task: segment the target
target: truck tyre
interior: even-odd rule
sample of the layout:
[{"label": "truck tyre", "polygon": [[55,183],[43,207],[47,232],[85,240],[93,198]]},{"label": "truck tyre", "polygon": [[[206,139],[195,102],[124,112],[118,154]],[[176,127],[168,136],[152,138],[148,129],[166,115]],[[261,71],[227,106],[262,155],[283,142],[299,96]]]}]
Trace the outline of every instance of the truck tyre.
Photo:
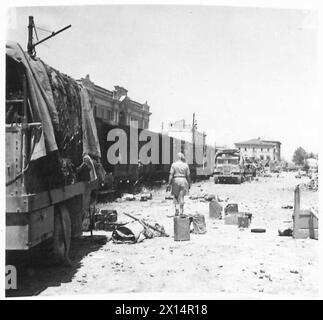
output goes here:
[{"label": "truck tyre", "polygon": [[237,184],[241,184],[242,180],[242,178],[241,177],[237,177],[236,180]]},{"label": "truck tyre", "polygon": [[61,265],[70,266],[70,261],[68,256],[70,247],[71,239],[71,221],[69,213],[64,204],[55,206],[54,212],[54,230],[53,237],[48,240],[45,244],[46,250],[46,255],[50,264],[55,265]]},{"label": "truck tyre", "polygon": [[217,184],[219,183],[219,178],[218,177],[214,177],[214,183]]}]

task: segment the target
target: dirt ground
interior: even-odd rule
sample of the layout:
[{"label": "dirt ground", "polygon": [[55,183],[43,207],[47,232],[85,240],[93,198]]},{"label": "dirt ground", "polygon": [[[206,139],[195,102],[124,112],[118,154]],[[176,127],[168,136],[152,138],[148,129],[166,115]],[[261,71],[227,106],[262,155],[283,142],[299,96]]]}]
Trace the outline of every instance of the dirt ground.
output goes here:
[{"label": "dirt ground", "polygon": [[[92,240],[86,232],[83,238],[73,243],[71,254],[73,264],[72,268],[46,268],[31,264],[21,269],[18,285],[20,289],[7,295],[42,295],[46,296],[146,292],[225,293],[248,295],[262,294],[299,295],[312,297],[318,294],[318,241],[309,239],[303,240],[296,240],[291,237],[279,237],[277,231],[282,222],[291,219],[293,209],[283,209],[282,205],[293,205],[293,192],[295,185],[301,182],[307,182],[308,178],[296,179],[294,173],[284,173],[279,177],[258,178],[258,181],[246,182],[240,185],[228,184],[214,184],[212,180],[194,183],[189,194],[198,194],[213,193],[231,203],[238,203],[239,211],[252,213],[253,217],[251,228],[259,227],[266,228],[266,233],[251,233],[249,229],[240,230],[237,226],[225,225],[223,220],[214,220],[209,218],[209,203],[186,199],[185,213],[190,214],[200,213],[206,216],[207,233],[202,235],[192,234],[190,241],[176,242],[173,238],[173,219],[170,217],[174,212],[172,200],[165,200],[165,187],[153,190],[153,199],[146,202],[135,201],[115,202],[99,205],[111,209],[117,209],[118,219],[124,221],[130,221],[122,212],[130,213],[139,218],[151,218],[163,225],[170,236],[148,239],[136,244],[115,244],[111,241],[106,241],[106,236],[110,237],[111,233],[103,231],[95,231]],[[301,207],[318,206],[318,192],[304,191],[301,196]]]}]

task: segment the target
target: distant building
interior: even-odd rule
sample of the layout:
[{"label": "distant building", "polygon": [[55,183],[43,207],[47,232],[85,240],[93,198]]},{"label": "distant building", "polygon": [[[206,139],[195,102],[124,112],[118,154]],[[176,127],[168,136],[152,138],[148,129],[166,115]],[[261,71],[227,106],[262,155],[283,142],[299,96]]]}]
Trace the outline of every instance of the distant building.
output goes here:
[{"label": "distant building", "polygon": [[136,120],[138,123],[138,127],[144,129],[148,129],[149,125],[149,119],[151,114],[147,102],[143,104],[137,102],[130,99],[127,94],[129,92],[124,88],[119,86],[115,86],[113,91],[110,91],[99,86],[90,80],[89,74],[86,77],[81,79],[80,81],[87,89],[89,93],[89,97],[91,102],[94,107],[94,116],[98,119],[105,123],[109,123],[113,125],[132,125]]},{"label": "distant building", "polygon": [[193,143],[193,139],[197,145],[203,145],[205,144],[206,134],[205,132],[201,132],[195,129],[194,131],[194,135],[193,136],[192,126],[191,124],[187,124],[184,120],[178,120],[180,121],[171,122],[168,124],[166,128],[162,127],[162,133],[175,138],[183,141],[187,141],[191,143]]},{"label": "distant building", "polygon": [[253,139],[241,142],[235,143],[235,147],[240,150],[241,155],[248,158],[252,158],[260,160],[275,161],[281,161],[281,142],[277,141],[268,140],[264,140],[257,138],[258,139]]}]

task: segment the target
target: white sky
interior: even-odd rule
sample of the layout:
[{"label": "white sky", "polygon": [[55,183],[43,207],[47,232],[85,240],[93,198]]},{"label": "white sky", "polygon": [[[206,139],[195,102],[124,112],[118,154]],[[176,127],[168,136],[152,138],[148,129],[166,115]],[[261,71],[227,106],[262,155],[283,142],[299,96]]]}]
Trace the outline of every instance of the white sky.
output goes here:
[{"label": "white sky", "polygon": [[[125,86],[131,98],[140,102],[148,101],[152,114],[149,129],[159,131],[162,123],[182,119],[190,121],[195,111],[199,129],[207,132],[209,144],[226,144],[230,146],[236,142],[261,136],[282,141],[282,156],[289,160],[297,147],[302,146],[308,151],[319,152],[319,132],[317,128],[321,125],[317,96],[317,16],[315,12],[299,10],[205,6],[76,6],[64,7],[20,8],[11,12],[7,35],[8,39],[15,40],[26,48],[28,16],[34,15],[36,26],[53,31],[72,23],[72,28],[36,48],[38,56],[48,64],[75,78],[84,77],[87,73],[96,84],[112,90],[114,85]],[[38,30],[39,39],[49,34]]]}]

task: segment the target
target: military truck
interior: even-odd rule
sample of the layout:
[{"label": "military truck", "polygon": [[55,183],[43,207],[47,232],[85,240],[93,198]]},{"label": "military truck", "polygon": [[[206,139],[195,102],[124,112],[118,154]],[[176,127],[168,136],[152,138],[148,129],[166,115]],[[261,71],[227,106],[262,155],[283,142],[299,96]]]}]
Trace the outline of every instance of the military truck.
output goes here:
[{"label": "military truck", "polygon": [[239,184],[245,180],[245,171],[243,159],[240,154],[239,149],[223,149],[225,150],[218,151],[215,156],[215,167],[213,176],[214,178],[214,183],[229,182],[234,182]]},{"label": "military truck", "polygon": [[40,59],[29,56],[16,42],[8,42],[6,46],[6,212],[6,250],[25,251],[37,247],[44,254],[44,258],[56,264],[69,263],[68,257],[71,239],[80,236],[84,230],[90,230],[90,212],[94,205],[93,196],[102,176],[100,161],[100,150],[98,145],[94,120],[91,115],[87,93],[76,81],[43,63]]}]

